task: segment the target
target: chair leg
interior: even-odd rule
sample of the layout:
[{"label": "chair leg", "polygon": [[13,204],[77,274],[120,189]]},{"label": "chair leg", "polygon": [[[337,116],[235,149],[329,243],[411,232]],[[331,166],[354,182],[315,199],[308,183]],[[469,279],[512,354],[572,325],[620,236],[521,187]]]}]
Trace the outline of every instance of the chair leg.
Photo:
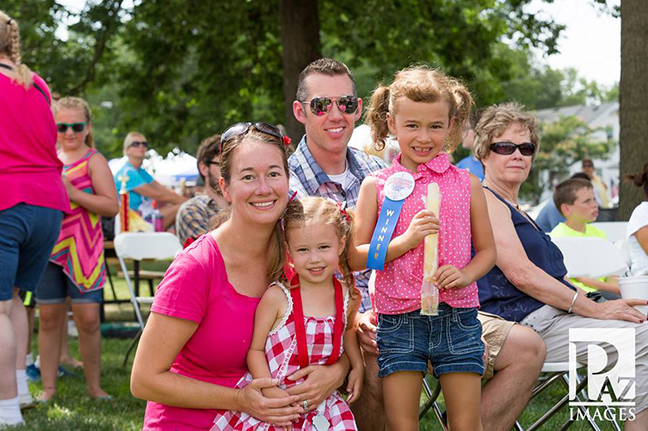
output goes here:
[{"label": "chair leg", "polygon": [[122,364],[122,367],[125,367],[128,361],[131,352],[138,343],[139,340],[143,332],[143,329],[140,329],[136,335],[131,342],[124,357]]},{"label": "chair leg", "polygon": [[443,416],[443,413],[440,408],[436,401],[441,392],[441,388],[440,384],[437,380],[434,386],[432,389],[424,376],[423,383],[423,388],[425,393],[428,398],[426,402],[420,410],[419,415],[419,421],[423,418],[428,411],[432,408],[436,418],[443,431],[450,431]]}]

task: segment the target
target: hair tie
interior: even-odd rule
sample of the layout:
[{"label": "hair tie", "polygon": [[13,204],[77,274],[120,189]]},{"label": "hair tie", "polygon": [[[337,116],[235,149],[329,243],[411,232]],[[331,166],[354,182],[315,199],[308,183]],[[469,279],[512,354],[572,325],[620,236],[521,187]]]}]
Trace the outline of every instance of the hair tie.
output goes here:
[{"label": "hair tie", "polygon": [[7,26],[11,24],[12,20],[11,17],[7,22],[6,24]]},{"label": "hair tie", "polygon": [[350,216],[346,210],[347,202],[341,203],[339,201],[335,203],[340,213],[346,218],[348,224],[349,223],[350,225],[351,221]]}]

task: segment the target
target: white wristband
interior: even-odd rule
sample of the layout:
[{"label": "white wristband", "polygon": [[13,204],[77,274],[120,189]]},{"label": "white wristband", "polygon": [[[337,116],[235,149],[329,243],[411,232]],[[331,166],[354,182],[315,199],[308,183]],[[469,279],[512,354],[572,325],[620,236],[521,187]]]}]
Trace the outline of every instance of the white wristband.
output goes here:
[{"label": "white wristband", "polygon": [[568,310],[567,309],[567,313],[572,313],[573,308],[578,297],[578,291],[576,291],[573,298],[570,306]]}]

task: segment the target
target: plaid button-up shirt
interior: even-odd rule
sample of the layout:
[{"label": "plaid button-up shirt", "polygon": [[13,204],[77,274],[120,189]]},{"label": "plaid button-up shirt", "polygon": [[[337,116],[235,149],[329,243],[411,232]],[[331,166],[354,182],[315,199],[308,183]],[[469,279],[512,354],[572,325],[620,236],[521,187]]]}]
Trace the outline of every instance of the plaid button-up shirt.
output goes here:
[{"label": "plaid button-up shirt", "polygon": [[[297,197],[312,196],[327,197],[341,203],[346,202],[348,207],[353,209],[356,205],[362,181],[371,173],[387,166],[385,162],[375,156],[371,156],[358,149],[347,147],[346,164],[350,174],[345,185],[332,181],[315,160],[306,143],[306,136],[304,136],[295,151],[290,157],[288,161],[290,172],[290,195],[297,191]],[[356,284],[362,293],[362,303],[359,311],[364,312],[371,309],[371,304],[368,291],[368,285],[370,270],[355,272]]]}]

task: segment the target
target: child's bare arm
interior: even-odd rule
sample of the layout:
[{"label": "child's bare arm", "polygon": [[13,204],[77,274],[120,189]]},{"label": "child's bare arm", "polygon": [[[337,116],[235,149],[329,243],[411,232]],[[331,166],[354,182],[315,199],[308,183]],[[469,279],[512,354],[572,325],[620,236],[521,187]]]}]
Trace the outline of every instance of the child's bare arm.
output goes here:
[{"label": "child's bare arm", "polygon": [[488,214],[485,196],[482,186],[478,179],[473,175],[469,173],[471,186],[471,203],[470,207],[471,227],[471,233],[473,244],[475,251],[475,255],[465,268],[460,270],[450,265],[445,265],[439,268],[435,275],[439,288],[448,288],[463,287],[475,281],[484,275],[494,266],[496,259],[496,251],[494,238],[489,218],[484,215]]},{"label": "child's bare arm", "polygon": [[619,286],[617,277],[614,276],[605,278],[605,281],[584,277],[575,278],[576,280],[588,286],[596,289],[600,291],[604,291],[611,292],[616,294],[620,294]]},{"label": "child's bare arm", "polygon": [[355,329],[355,317],[358,311],[360,303],[360,297],[356,294],[354,297],[350,298],[349,303],[347,321],[343,340],[345,353],[346,353],[351,365],[351,370],[348,377],[348,381],[346,390],[349,394],[347,402],[351,403],[359,398],[364,378],[364,362],[360,350]]},{"label": "child's bare arm", "polygon": [[[254,379],[263,378],[272,378],[265,353],[265,345],[269,333],[281,319],[286,309],[286,300],[285,295],[278,286],[271,286],[265,293],[260,302],[257,308],[255,316],[253,337],[250,348],[246,357],[248,368]],[[277,387],[272,390],[265,389],[261,390],[266,397],[277,397],[278,393],[275,389],[282,391],[284,397],[289,395]]]}]

